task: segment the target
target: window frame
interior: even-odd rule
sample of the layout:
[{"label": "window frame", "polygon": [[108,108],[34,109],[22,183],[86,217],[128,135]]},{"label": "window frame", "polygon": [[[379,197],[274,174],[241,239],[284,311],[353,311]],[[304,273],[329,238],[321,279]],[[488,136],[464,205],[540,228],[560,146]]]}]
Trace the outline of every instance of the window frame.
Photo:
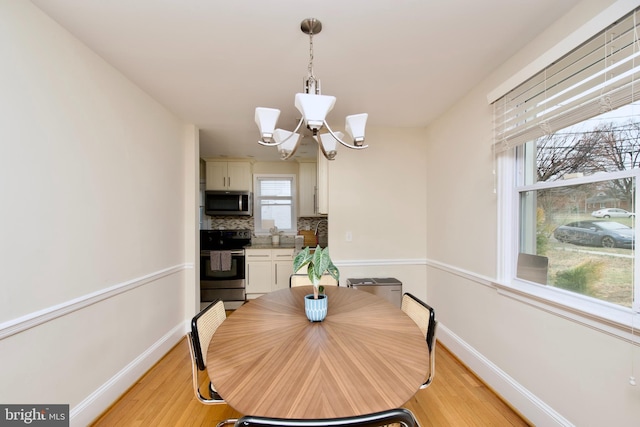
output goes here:
[{"label": "window frame", "polygon": [[[640,338],[634,331],[640,323],[640,302],[636,297],[632,309],[598,300],[558,288],[541,285],[516,278],[517,258],[519,250],[519,192],[516,186],[516,151],[513,147],[501,151],[494,137],[494,177],[497,208],[496,217],[497,242],[496,277],[495,287],[498,293],[547,312],[622,339],[640,344]],[[530,63],[500,83],[486,95],[489,104],[494,104],[509,92],[575,49],[598,33],[604,31],[627,14],[638,10],[637,3],[617,2],[604,9],[587,22],[578,27],[571,35],[563,39],[536,58]],[[634,284],[636,296],[640,287],[640,276],[636,276],[639,282]]]},{"label": "window frame", "polygon": [[[638,284],[634,282],[634,306],[630,308],[607,302],[552,286],[538,284],[517,278],[517,257],[520,250],[519,203],[519,191],[535,189],[548,184],[540,183],[537,187],[529,185],[518,186],[518,175],[524,173],[518,162],[515,147],[498,155],[496,159],[498,176],[497,187],[498,213],[497,217],[498,243],[497,265],[498,279],[496,284],[499,293],[533,306],[616,336],[620,336],[628,340],[640,342],[640,337],[634,333],[634,319],[640,311],[640,302],[638,296]],[[632,175],[640,179],[640,169],[612,173],[611,178],[616,178]],[[601,177],[585,176],[566,183],[568,185],[598,181]],[[638,263],[634,263],[634,270],[638,271]],[[640,190],[636,187],[636,196]],[[636,219],[637,226],[640,219]],[[634,278],[639,276],[634,273]]]},{"label": "window frame", "polygon": [[288,229],[279,229],[285,235],[297,235],[297,191],[296,174],[254,174],[253,180],[254,180],[253,208],[254,214],[254,234],[257,236],[267,236],[271,234],[269,229],[262,228],[262,213],[260,201],[261,200],[260,189],[260,180],[266,179],[275,180],[290,181],[291,185],[291,197],[286,199],[291,199],[291,208],[292,228]]}]

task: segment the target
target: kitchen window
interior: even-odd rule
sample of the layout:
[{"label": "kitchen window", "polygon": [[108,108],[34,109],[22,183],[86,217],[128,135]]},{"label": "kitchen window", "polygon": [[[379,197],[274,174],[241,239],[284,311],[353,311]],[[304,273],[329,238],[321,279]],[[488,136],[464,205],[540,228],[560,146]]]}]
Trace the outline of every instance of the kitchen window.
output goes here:
[{"label": "kitchen window", "polygon": [[548,307],[563,307],[572,313],[583,313],[624,325],[632,324],[633,311],[640,312],[640,286],[634,285],[640,271],[635,260],[635,243],[638,221],[635,214],[640,172],[640,101],[640,67],[639,14],[637,10],[613,24],[521,85],[494,102],[495,138],[494,150],[498,167],[497,189],[500,207],[500,263],[498,267],[503,290],[511,295],[551,303]]},{"label": "kitchen window", "polygon": [[287,175],[255,174],[254,179],[255,198],[254,205],[254,229],[256,235],[263,235],[270,234],[270,230],[275,226],[281,232],[285,234],[297,234],[296,202],[295,192],[296,186],[295,175]]}]

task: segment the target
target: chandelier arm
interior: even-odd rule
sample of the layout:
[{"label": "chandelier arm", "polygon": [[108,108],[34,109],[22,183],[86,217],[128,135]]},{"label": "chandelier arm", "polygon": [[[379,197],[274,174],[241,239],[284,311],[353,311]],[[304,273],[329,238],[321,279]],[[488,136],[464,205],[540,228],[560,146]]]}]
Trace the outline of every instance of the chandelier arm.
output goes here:
[{"label": "chandelier arm", "polygon": [[261,139],[259,139],[258,142],[261,145],[270,147],[279,145],[284,141],[277,143],[279,142],[269,143],[265,142]]},{"label": "chandelier arm", "polygon": [[287,160],[293,156],[297,150],[298,146],[298,144],[296,144],[296,145],[291,152],[290,152],[286,155],[282,155],[281,153],[281,160]]},{"label": "chandelier arm", "polygon": [[[341,144],[346,147],[352,149],[358,150],[368,148],[368,145],[356,146],[357,145],[348,144],[338,137],[330,127],[326,121],[325,120],[324,125],[332,136]],[[322,148],[322,144],[320,144],[321,146]],[[323,151],[324,153],[324,148]]]},{"label": "chandelier arm", "polygon": [[279,142],[269,143],[265,142],[261,139],[257,140],[260,145],[267,146],[271,147],[280,145],[290,139],[300,128],[305,118],[301,118],[296,127],[288,137]]},{"label": "chandelier arm", "polygon": [[328,160],[333,160],[327,153],[321,140],[320,135],[314,135],[312,136],[317,143],[324,157]]},{"label": "chandelier arm", "polygon": [[304,121],[304,117],[301,117],[297,125],[293,131],[292,130],[292,134],[296,134],[302,125]]}]

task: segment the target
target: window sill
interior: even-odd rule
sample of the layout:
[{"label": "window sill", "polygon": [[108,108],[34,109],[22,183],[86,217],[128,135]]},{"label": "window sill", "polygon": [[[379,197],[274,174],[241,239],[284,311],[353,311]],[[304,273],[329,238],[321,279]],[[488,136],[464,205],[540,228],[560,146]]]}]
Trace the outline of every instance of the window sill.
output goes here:
[{"label": "window sill", "polygon": [[572,321],[609,335],[640,346],[640,313],[634,313],[631,309],[607,303],[595,301],[588,298],[559,289],[520,280],[514,280],[512,284],[501,283],[492,278],[478,275],[472,272],[432,260],[428,260],[426,265],[463,278],[467,280],[496,290],[499,294],[565,319]]},{"label": "window sill", "polygon": [[560,289],[518,280],[509,285],[494,283],[498,293],[550,313],[635,344],[640,346],[640,314],[635,312],[631,309],[604,302],[594,301],[589,298]]}]

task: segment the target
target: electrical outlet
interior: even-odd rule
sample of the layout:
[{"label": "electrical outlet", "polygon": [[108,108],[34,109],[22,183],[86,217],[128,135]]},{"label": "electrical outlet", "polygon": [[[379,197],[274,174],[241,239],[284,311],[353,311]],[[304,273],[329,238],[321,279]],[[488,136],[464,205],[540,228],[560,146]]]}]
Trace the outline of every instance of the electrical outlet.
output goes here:
[{"label": "electrical outlet", "polygon": [[347,231],[345,236],[345,240],[348,242],[351,242],[352,240],[352,233],[351,231]]}]

